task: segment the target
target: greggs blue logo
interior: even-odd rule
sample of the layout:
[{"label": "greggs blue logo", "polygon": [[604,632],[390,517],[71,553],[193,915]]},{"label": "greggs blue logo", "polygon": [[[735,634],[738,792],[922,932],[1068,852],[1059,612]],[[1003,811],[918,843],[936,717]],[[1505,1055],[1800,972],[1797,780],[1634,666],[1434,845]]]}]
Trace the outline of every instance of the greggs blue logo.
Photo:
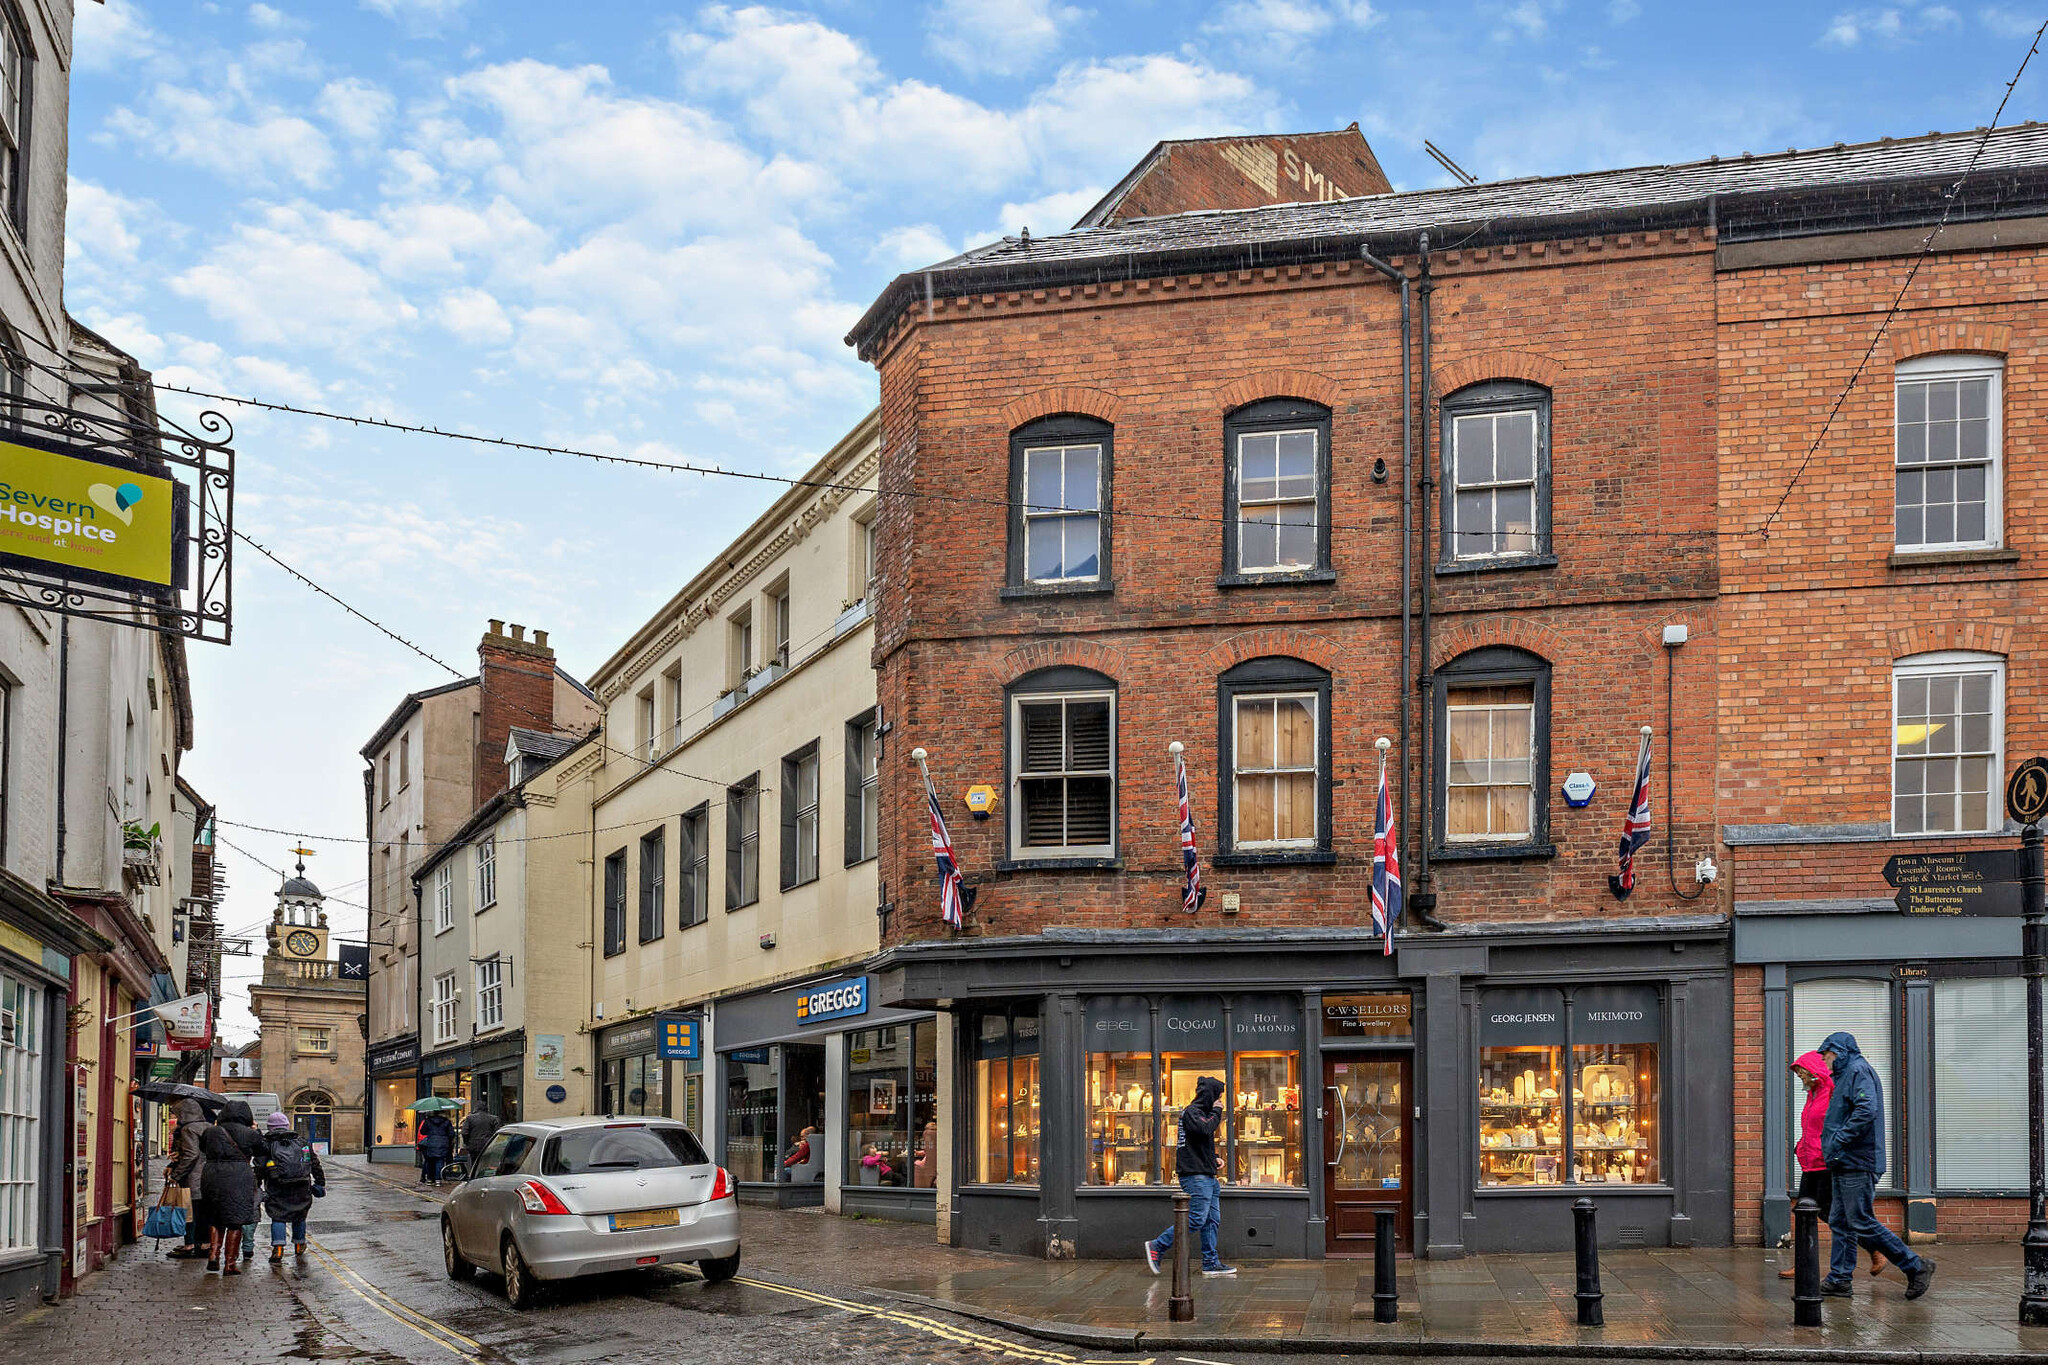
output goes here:
[{"label": "greggs blue logo", "polygon": [[862,976],[829,984],[804,993],[797,998],[797,1021],[805,1024],[866,1014],[868,1007],[868,977]]}]

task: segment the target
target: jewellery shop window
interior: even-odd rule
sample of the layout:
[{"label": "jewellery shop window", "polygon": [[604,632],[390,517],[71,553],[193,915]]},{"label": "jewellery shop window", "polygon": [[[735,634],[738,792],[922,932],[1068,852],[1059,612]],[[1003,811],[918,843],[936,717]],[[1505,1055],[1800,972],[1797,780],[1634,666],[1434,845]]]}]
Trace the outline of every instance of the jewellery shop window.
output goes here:
[{"label": "jewellery shop window", "polygon": [[1156,1182],[1154,1155],[1158,1128],[1149,1003],[1143,996],[1098,997],[1087,1001],[1083,1022],[1087,1041],[1088,1159],[1086,1181],[1088,1185],[1144,1184]]},{"label": "jewellery shop window", "polygon": [[974,1050],[971,1109],[973,1145],[972,1180],[978,1184],[1038,1184],[1040,1109],[1039,1020],[1035,1014],[992,1014],[970,1021]]},{"label": "jewellery shop window", "polygon": [[1661,1178],[1659,1118],[1661,1006],[1653,987],[1618,986],[1485,992],[1481,999],[1479,1080],[1480,1186],[1497,1187],[1562,1184],[1656,1184]]}]

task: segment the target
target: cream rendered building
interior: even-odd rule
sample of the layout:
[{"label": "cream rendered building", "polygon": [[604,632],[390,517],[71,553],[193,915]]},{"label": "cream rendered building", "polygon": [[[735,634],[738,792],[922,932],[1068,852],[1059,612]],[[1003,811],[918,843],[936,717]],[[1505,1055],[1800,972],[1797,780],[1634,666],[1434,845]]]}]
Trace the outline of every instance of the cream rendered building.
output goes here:
[{"label": "cream rendered building", "polygon": [[864,419],[613,656],[590,680],[606,710],[606,746],[597,780],[591,936],[597,945],[586,1046],[605,1112],[666,1113],[691,1123],[752,1199],[927,1220],[935,1216],[938,1032],[929,1016],[882,1009],[870,1000],[861,963],[879,948],[875,783],[880,744],[871,661],[872,523],[879,442],[879,412]]}]

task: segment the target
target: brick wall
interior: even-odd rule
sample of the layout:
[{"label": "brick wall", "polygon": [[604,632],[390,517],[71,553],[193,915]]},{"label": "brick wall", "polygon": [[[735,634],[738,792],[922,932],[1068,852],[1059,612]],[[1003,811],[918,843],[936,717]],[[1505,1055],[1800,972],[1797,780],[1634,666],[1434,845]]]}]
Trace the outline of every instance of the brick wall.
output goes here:
[{"label": "brick wall", "polygon": [[[975,781],[1003,785],[1003,686],[1055,662],[1093,667],[1119,681],[1123,872],[990,874],[1002,848],[1003,820],[952,822],[962,864],[985,883],[970,933],[1016,933],[1044,924],[1181,925],[1169,740],[1185,742],[1199,829],[1212,848],[1216,821],[1216,675],[1259,655],[1296,655],[1333,673],[1335,867],[1215,870],[1213,886],[1242,893],[1245,924],[1365,922],[1376,737],[1398,733],[1400,370],[1397,292],[1362,266],[1336,264],[942,300],[898,331],[881,355],[885,488],[940,496],[881,500],[880,694],[895,727],[885,781],[884,877],[897,893],[892,938],[941,934],[909,747],[923,745],[948,802]],[[1715,511],[1698,490],[1713,487],[1715,353],[1711,245],[1688,233],[1522,246],[1439,256],[1433,363],[1445,389],[1489,378],[1524,378],[1552,389],[1555,568],[1440,577],[1436,595],[1438,661],[1490,644],[1518,644],[1553,664],[1552,787],[1577,768],[1595,773],[1604,794],[1584,813],[1552,800],[1554,860],[1439,864],[1446,919],[1537,919],[1622,913],[1605,888],[1641,723],[1657,726],[1660,821],[1629,915],[1703,908],[1674,898],[1664,877],[1664,624],[1684,621],[1694,641],[1676,655],[1678,856],[1682,868],[1712,847]],[[1219,589],[1225,413],[1266,396],[1308,397],[1332,409],[1332,584]],[[1006,510],[943,497],[1004,498],[1010,430],[1041,415],[1081,412],[1114,424],[1116,520],[1110,530],[1113,596],[1004,601]],[[1370,477],[1379,457],[1394,467],[1385,484]]]},{"label": "brick wall", "polygon": [[1754,1245],[1762,1239],[1762,1201],[1765,1193],[1763,1111],[1764,1045],[1764,1005],[1761,967],[1740,965],[1734,971],[1733,994],[1734,1050],[1732,1083],[1735,1147],[1733,1158],[1734,1235],[1737,1245]]},{"label": "brick wall", "polygon": [[1326,133],[1170,142],[1160,156],[1105,217],[1113,221],[1198,210],[1239,209],[1293,202],[1330,200],[1389,192],[1391,185],[1355,123],[1349,129]]},{"label": "brick wall", "polygon": [[515,624],[507,635],[501,623],[493,620],[478,649],[481,689],[477,704],[480,710],[473,782],[474,809],[508,786],[504,755],[512,726],[548,731],[553,729],[555,691],[554,652],[547,646],[545,631],[526,639],[525,628]]}]

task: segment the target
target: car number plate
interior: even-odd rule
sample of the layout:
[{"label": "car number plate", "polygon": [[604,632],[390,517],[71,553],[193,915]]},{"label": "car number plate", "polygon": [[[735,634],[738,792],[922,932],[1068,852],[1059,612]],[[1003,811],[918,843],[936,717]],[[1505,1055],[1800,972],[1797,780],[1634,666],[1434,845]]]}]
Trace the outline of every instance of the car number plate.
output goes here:
[{"label": "car number plate", "polygon": [[635,1230],[679,1225],[679,1212],[675,1207],[613,1214],[609,1217],[612,1231]]}]

